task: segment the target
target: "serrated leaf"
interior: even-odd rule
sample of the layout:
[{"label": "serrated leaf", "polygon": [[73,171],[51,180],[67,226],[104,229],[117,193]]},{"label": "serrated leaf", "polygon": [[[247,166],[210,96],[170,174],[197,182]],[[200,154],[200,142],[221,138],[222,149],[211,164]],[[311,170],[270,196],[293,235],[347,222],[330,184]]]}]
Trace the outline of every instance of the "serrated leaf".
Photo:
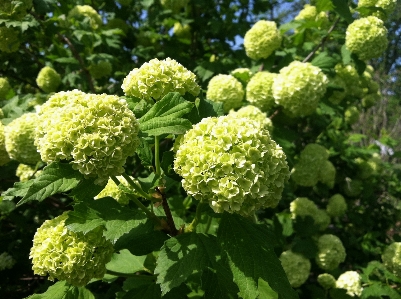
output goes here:
[{"label": "serrated leaf", "polygon": [[88,198],[93,198],[101,192],[104,188],[106,183],[103,185],[98,185],[93,182],[97,179],[93,178],[90,178],[92,179],[84,179],[79,182],[79,183],[68,195],[78,201],[81,201]]},{"label": "serrated leaf", "polygon": [[107,270],[125,274],[133,274],[139,271],[144,271],[144,262],[147,256],[136,256],[130,253],[127,249],[119,250],[119,253],[114,253],[109,263],[106,264],[106,268]]},{"label": "serrated leaf", "polygon": [[316,8],[318,12],[331,10],[335,7],[334,6],[331,0],[317,0],[316,3]]},{"label": "serrated leaf", "polygon": [[198,98],[195,100],[195,104],[191,112],[186,117],[190,120],[192,124],[196,124],[202,120],[203,118],[210,117],[215,117],[220,116],[224,114],[223,103],[221,102],[216,102],[200,97],[202,98]]},{"label": "serrated leaf", "polygon": [[4,196],[4,200],[11,200],[15,198],[16,197],[24,197],[27,193],[34,181],[32,180],[28,180],[30,181],[22,182],[16,182],[12,188],[10,188],[1,194],[1,196]]},{"label": "serrated leaf", "polygon": [[279,260],[270,244],[269,235],[264,227],[257,225],[242,217],[234,214],[224,213],[221,220],[217,236],[223,252],[227,255],[230,268],[233,274],[234,280],[240,290],[239,295],[245,299],[254,299],[259,295],[258,288],[258,281],[260,277],[267,282],[275,292],[279,293],[279,298],[289,299],[298,297],[296,293],[289,284],[288,280]]},{"label": "serrated leaf", "polygon": [[144,115],[139,120],[141,131],[151,136],[158,136],[164,134],[182,134],[192,127],[192,124],[188,120],[180,117],[191,111],[193,103],[184,100],[180,94],[176,92],[170,93],[163,97],[163,99],[159,101]]},{"label": "serrated leaf", "polygon": [[391,288],[392,287],[388,285],[384,285],[380,282],[373,282],[373,284],[363,288],[363,292],[362,293],[361,298],[365,298],[374,297],[382,298],[382,296],[389,296],[389,298],[394,299],[401,299],[401,294],[395,290]]},{"label": "serrated leaf", "polygon": [[157,283],[161,285],[162,295],[166,294],[172,289],[182,284],[195,271],[201,272],[210,262],[211,259],[213,261],[217,258],[211,254],[211,250],[217,246],[215,237],[209,235],[194,233],[186,233],[177,236],[166,241],[160,252],[155,270],[155,274],[158,274]]},{"label": "serrated leaf", "polygon": [[70,190],[77,186],[80,181],[84,179],[82,174],[72,168],[70,164],[54,162],[44,168],[40,176],[34,179],[32,184],[29,188],[27,192],[21,200],[17,204],[17,206],[30,201],[35,200],[42,201],[48,197],[57,193],[65,192]]},{"label": "serrated leaf", "polygon": [[136,150],[136,152],[141,161],[142,165],[145,167],[152,166],[153,160],[153,152],[150,146],[146,140],[147,139],[141,138],[140,141],[140,143]]},{"label": "serrated leaf", "polygon": [[349,23],[352,23],[354,20],[352,16],[352,14],[349,7],[348,2],[347,0],[332,0],[332,2],[334,6],[334,10],[343,18]]},{"label": "serrated leaf", "polygon": [[278,299],[278,295],[270,286],[267,282],[260,278],[259,277],[258,283],[259,299],[269,298],[270,299]]},{"label": "serrated leaf", "polygon": [[317,67],[318,67],[324,71],[327,71],[334,67],[338,62],[337,60],[332,57],[329,56],[327,52],[322,52],[314,58],[311,62],[311,64]]},{"label": "serrated leaf", "polygon": [[64,281],[59,281],[54,284],[47,289],[45,293],[39,294],[35,294],[28,297],[25,299],[95,299],[94,295],[90,291],[84,287],[76,287],[71,285]]}]

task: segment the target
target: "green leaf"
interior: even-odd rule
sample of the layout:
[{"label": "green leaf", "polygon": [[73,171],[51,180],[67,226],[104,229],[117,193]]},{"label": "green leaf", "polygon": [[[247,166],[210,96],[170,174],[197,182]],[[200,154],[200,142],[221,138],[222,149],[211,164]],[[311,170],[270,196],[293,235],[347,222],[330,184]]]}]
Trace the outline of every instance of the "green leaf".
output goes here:
[{"label": "green leaf", "polygon": [[162,291],[162,295],[166,294],[172,289],[181,285],[195,271],[201,272],[212,260],[213,262],[216,258],[211,250],[217,246],[215,237],[209,235],[194,233],[186,233],[177,236],[166,241],[160,252],[158,259],[158,263],[155,270],[155,274],[158,274],[157,283],[159,283]]},{"label": "green leaf", "polygon": [[334,6],[331,0],[317,0],[316,3],[316,8],[318,12],[325,11],[333,10]]},{"label": "green leaf", "polygon": [[352,23],[354,20],[352,16],[352,14],[349,8],[348,1],[346,0],[332,0],[332,2],[334,5],[334,10],[343,18],[349,23]]},{"label": "green leaf", "polygon": [[311,64],[321,69],[326,72],[333,68],[338,62],[337,60],[332,57],[329,56],[327,52],[322,52],[314,58],[311,62]]},{"label": "green leaf", "polygon": [[278,299],[278,295],[270,286],[267,282],[260,278],[259,277],[258,283],[259,299],[269,298],[270,299]]},{"label": "green leaf", "polygon": [[342,61],[344,65],[346,65],[350,64],[351,60],[352,60],[351,57],[351,53],[347,48],[345,44],[341,47],[341,51]]},{"label": "green leaf", "polygon": [[359,134],[355,133],[356,134],[352,134],[347,138],[346,142],[349,143],[357,143],[367,138],[367,136],[363,134]]},{"label": "green leaf", "polygon": [[192,124],[196,124],[202,120],[203,118],[210,117],[215,117],[220,116],[224,114],[223,105],[224,104],[220,102],[216,102],[200,97],[202,98],[197,98],[195,101],[195,106],[187,116],[187,117],[191,122]]},{"label": "green leaf", "polygon": [[136,278],[136,286],[133,288],[122,297],[122,299],[130,299],[134,298],[147,299],[168,299],[187,298],[186,293],[187,295],[190,291],[186,285],[181,285],[162,297],[160,286],[151,281],[152,280],[147,279],[147,281],[139,281]]},{"label": "green leaf", "polygon": [[54,61],[65,64],[79,64],[79,62],[73,57],[61,57],[54,60]]},{"label": "green leaf", "polygon": [[147,256],[137,256],[130,254],[129,250],[123,249],[118,253],[114,253],[112,257],[110,262],[106,264],[106,270],[112,271],[124,274],[133,274],[139,271],[144,271],[144,262]]},{"label": "green leaf", "polygon": [[32,185],[35,182],[32,180],[28,180],[30,181],[22,182],[16,182],[12,188],[10,188],[1,194],[3,197],[4,195],[4,200],[11,200],[15,198],[16,197],[24,197],[27,193],[29,189]]},{"label": "green leaf", "polygon": [[374,283],[364,288],[362,293],[361,298],[367,298],[372,297],[377,298],[382,298],[382,296],[389,296],[389,298],[394,299],[401,299],[401,294],[392,288],[388,285],[384,285],[380,282],[372,282]]},{"label": "green leaf", "polygon": [[35,294],[28,297],[25,299],[95,299],[94,295],[90,291],[84,287],[77,287],[70,285],[64,281],[59,281],[54,284],[47,289],[45,293],[39,294]]},{"label": "green leaf", "polygon": [[137,154],[140,159],[143,166],[145,167],[152,166],[153,164],[153,152],[150,146],[146,140],[147,139],[141,138],[140,141],[140,143],[136,151]]},{"label": "green leaf", "polygon": [[104,188],[107,183],[103,185],[98,185],[93,182],[97,179],[93,178],[90,178],[92,179],[84,179],[79,182],[79,183],[68,195],[78,201],[81,201],[88,198],[93,198],[101,192]]},{"label": "green leaf", "polygon": [[33,5],[36,13],[42,15],[48,12],[52,11],[53,6],[57,5],[57,1],[55,0],[33,0]]},{"label": "green leaf", "polygon": [[217,236],[217,239],[220,244],[223,251],[228,257],[230,268],[233,274],[234,280],[240,290],[239,295],[245,299],[254,299],[259,295],[258,288],[258,282],[259,278],[263,279],[270,285],[273,290],[279,294],[279,298],[284,298],[288,299],[299,298],[290,285],[279,260],[270,244],[269,235],[265,228],[260,225],[257,225],[242,217],[234,214],[224,213],[221,220]]},{"label": "green leaf", "polygon": [[184,100],[180,94],[175,92],[167,94],[163,99],[158,102],[144,115],[139,120],[141,131],[151,136],[158,136],[164,134],[182,134],[192,127],[192,124],[188,120],[180,117],[191,111],[193,103]]},{"label": "green leaf", "polygon": [[74,207],[74,211],[70,212],[65,224],[73,231],[86,233],[101,225],[105,226],[104,236],[108,239],[114,242],[120,237],[135,227],[142,223],[146,222],[146,218],[145,214],[137,210],[133,210],[126,206],[122,206],[116,201],[109,197],[96,200],[89,198],[79,202]]},{"label": "green leaf", "polygon": [[65,192],[70,190],[77,186],[82,179],[83,181],[83,175],[78,172],[79,171],[74,170],[70,164],[54,162],[44,168],[42,174],[33,180],[32,184],[23,198],[18,202],[17,206],[21,205],[24,203],[34,200],[42,201],[48,197],[57,193]]}]

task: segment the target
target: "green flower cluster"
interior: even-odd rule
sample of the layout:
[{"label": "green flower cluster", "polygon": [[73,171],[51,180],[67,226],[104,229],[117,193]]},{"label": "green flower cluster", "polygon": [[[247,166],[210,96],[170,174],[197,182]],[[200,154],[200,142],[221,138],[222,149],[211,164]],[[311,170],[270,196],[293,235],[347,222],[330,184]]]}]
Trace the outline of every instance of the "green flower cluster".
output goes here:
[{"label": "green flower cluster", "polygon": [[28,181],[29,179],[38,177],[41,174],[42,170],[37,170],[35,166],[29,165],[24,164],[20,163],[17,168],[16,171],[16,176],[19,177],[19,178],[21,182]]},{"label": "green flower cluster", "polygon": [[322,146],[317,144],[312,143],[307,145],[301,152],[299,161],[294,166],[291,172],[291,177],[294,181],[298,185],[310,187],[316,185],[319,181],[327,185],[331,188],[334,186],[334,182],[336,171],[334,166],[331,162],[327,160],[329,155],[328,151]]},{"label": "green flower cluster", "polygon": [[[382,9],[384,13],[381,11],[377,11],[371,14],[372,15],[384,20],[386,19],[387,15],[391,13],[395,8],[396,6],[397,0],[359,0],[358,3],[358,8],[371,7],[369,8],[374,7]],[[367,15],[369,14],[362,10],[361,15],[362,16],[369,16]]]},{"label": "green flower cluster", "polygon": [[295,253],[290,250],[287,250],[282,253],[279,258],[282,266],[286,274],[291,286],[295,288],[299,287],[306,282],[308,278],[310,273],[311,265],[310,261],[301,254]]},{"label": "green flower cluster", "polygon": [[258,123],[245,118],[235,118],[227,116],[205,118],[197,124],[181,138],[174,163],[174,171],[183,177],[182,184],[187,193],[197,199],[208,203],[217,214],[225,211],[238,213],[246,216],[261,208],[274,207],[279,203],[285,182],[289,179],[289,172],[285,154],[280,147],[272,140],[268,131],[260,127]]},{"label": "green flower cluster", "polygon": [[322,273],[324,274],[319,274],[317,278],[318,283],[326,290],[330,289],[331,288],[335,288],[336,286],[336,280],[332,275],[327,273]]},{"label": "green flower cluster", "polygon": [[328,22],[328,20],[325,12],[322,12],[324,11],[318,13],[316,6],[311,5],[309,4],[305,4],[304,7],[298,14],[294,19],[298,21],[302,20],[320,22]]},{"label": "green flower cluster", "polygon": [[237,111],[231,110],[228,115],[234,118],[238,118],[245,117],[257,122],[260,126],[262,128],[266,129],[270,131],[273,129],[273,125],[271,120],[266,115],[266,114],[256,107],[252,105],[249,105],[242,107]]},{"label": "green flower cluster", "polygon": [[102,25],[102,21],[101,17],[96,10],[92,7],[88,5],[78,5],[69,11],[67,19],[77,21],[82,21],[87,18],[89,19],[90,26],[94,29],[98,29],[97,28]]},{"label": "green flower cluster", "polygon": [[60,84],[61,82],[61,78],[59,74],[52,68],[48,66],[45,66],[40,70],[36,79],[36,82],[39,87],[40,88],[47,93],[55,92]]},{"label": "green flower cluster", "polygon": [[105,60],[99,60],[99,61],[92,63],[91,64],[88,69],[91,75],[94,79],[97,79],[110,75],[112,71],[112,65],[109,61]]},{"label": "green flower cluster", "polygon": [[378,170],[378,166],[377,162],[373,159],[366,160],[358,157],[353,161],[356,163],[358,170],[358,178],[362,179],[366,179],[374,175]]},{"label": "green flower cluster", "polygon": [[5,142],[5,133],[4,126],[1,121],[0,124],[0,166],[4,165],[10,161],[10,158],[6,149]]},{"label": "green flower cluster", "polygon": [[241,82],[241,83],[246,84],[248,83],[253,75],[252,71],[250,69],[246,68],[238,68],[230,72],[230,76],[231,75]]},{"label": "green flower cluster", "polygon": [[336,75],[342,79],[346,86],[345,91],[345,96],[350,96],[359,98],[363,97],[364,94],[363,89],[361,85],[361,79],[355,67],[351,65],[347,65],[337,64],[335,68]]},{"label": "green flower cluster", "polygon": [[356,20],[348,26],[346,32],[346,36],[345,45],[351,52],[356,54],[362,60],[367,60],[380,57],[387,47],[388,43],[387,34],[387,30],[384,25],[383,21],[378,18],[373,16],[367,17]]},{"label": "green flower cluster", "polygon": [[220,74],[215,76],[209,81],[207,89],[206,98],[213,101],[223,103],[223,108],[226,113],[233,109],[239,108],[242,104],[242,101],[244,97],[244,93],[243,84],[231,75]]},{"label": "green flower cluster", "polygon": [[383,251],[382,258],[383,263],[387,269],[395,275],[401,278],[401,242],[395,242],[391,244]]},{"label": "green flower cluster", "polygon": [[250,80],[246,87],[246,98],[248,102],[257,107],[264,112],[269,111],[275,104],[275,100],[273,96],[272,86],[275,78],[279,75],[265,71],[262,71],[255,74]]},{"label": "green flower cluster", "polygon": [[347,87],[347,86],[343,79],[339,76],[337,74],[334,78],[330,78],[329,80],[330,84],[339,88],[341,88],[344,90],[333,90],[333,91],[329,98],[328,98],[331,103],[335,104],[339,104],[346,96],[347,92],[346,93]]},{"label": "green flower cluster", "polygon": [[111,242],[106,240],[103,236],[103,229],[100,227],[85,234],[81,232],[75,232],[71,231],[66,227],[65,222],[68,217],[68,211],[51,220],[45,221],[35,234],[29,256],[32,260],[34,273],[43,276],[49,275],[49,280],[64,280],[75,286],[84,286],[93,278],[102,278],[106,271],[105,265],[110,261],[113,253],[113,247]]},{"label": "green flower cluster", "polygon": [[358,108],[355,106],[350,106],[345,110],[344,115],[344,119],[347,124],[351,125],[356,123],[359,119],[360,114]]},{"label": "green flower cluster", "polygon": [[169,9],[174,13],[178,13],[182,10],[181,9],[186,7],[189,1],[190,0],[161,0],[161,4],[165,9]]},{"label": "green flower cluster", "polygon": [[19,35],[19,31],[15,29],[10,27],[10,28],[2,26],[0,28],[0,51],[2,51],[8,53],[16,52],[18,49],[20,45]]},{"label": "green flower cluster", "polygon": [[159,100],[170,92],[178,92],[183,96],[187,91],[196,97],[200,91],[200,87],[196,82],[196,78],[195,74],[188,70],[176,61],[170,58],[161,61],[155,58],[144,64],[138,69],[138,68],[133,69],[123,80],[122,88],[126,96],[134,96],[139,98],[148,100],[150,99]]},{"label": "green flower cluster", "polygon": [[336,194],[331,197],[330,198],[328,203],[326,207],[327,214],[331,217],[341,217],[346,212],[347,208],[347,204],[344,197],[340,194]]},{"label": "green flower cluster", "polygon": [[376,104],[381,98],[381,93],[379,92],[375,93],[370,93],[363,97],[362,100],[362,106],[367,109],[370,108]]},{"label": "green flower cluster", "polygon": [[0,4],[0,18],[5,19],[7,19],[20,20],[26,16],[27,12],[31,9],[32,5],[32,0],[24,0],[14,1],[9,0],[5,1],[1,1]]},{"label": "green flower cluster", "polygon": [[0,271],[7,269],[11,269],[14,265],[16,262],[10,254],[6,252],[2,252],[4,253],[0,254]]},{"label": "green flower cluster", "polygon": [[129,156],[133,155],[139,143],[138,133],[139,129],[139,124],[133,113],[129,109],[125,100],[115,96],[103,94],[102,95],[86,94],[78,90],[55,93],[47,102],[43,104],[38,114],[39,120],[36,132],[35,143],[41,155],[42,160],[46,162],[65,160],[70,161],[74,169],[78,170],[86,177],[97,177],[96,183],[101,184],[108,180],[109,176],[116,176],[124,172],[123,166]]},{"label": "green flower cluster", "polygon": [[188,24],[183,25],[179,22],[177,22],[174,24],[173,31],[174,35],[178,37],[179,38],[186,39],[190,39],[191,37],[191,26]]},{"label": "green flower cluster", "polygon": [[[122,189],[120,189],[112,179],[109,179],[105,188],[93,199],[97,199],[105,197],[111,197],[115,199],[116,201],[122,205],[126,205],[128,204],[130,199]],[[127,191],[130,191],[131,194],[134,194],[134,192],[130,186],[126,179],[121,176],[117,176],[117,178],[121,183],[123,186],[127,188]],[[135,179],[131,177],[132,181],[133,180]]]},{"label": "green flower cluster", "polygon": [[301,117],[309,115],[315,112],[319,102],[325,93],[328,82],[327,76],[318,68],[309,63],[305,63],[298,61],[293,61],[288,66],[281,69],[279,74],[275,79],[272,86],[273,96],[275,99],[276,103],[284,107],[284,112],[292,117]]},{"label": "green flower cluster", "polygon": [[333,270],[339,266],[339,264],[345,261],[346,255],[345,249],[341,241],[337,236],[330,234],[326,234],[321,236],[320,236],[317,242],[318,252],[315,260],[318,266],[322,269],[326,271]]},{"label": "green flower cluster", "polygon": [[19,161],[21,163],[34,165],[41,160],[40,154],[38,153],[37,148],[34,143],[35,137],[35,132],[38,120],[38,115],[35,113],[26,113],[21,116],[15,119],[6,126],[5,127],[5,143],[6,149],[11,159]]},{"label": "green flower cluster", "polygon": [[11,87],[9,83],[7,78],[4,78],[0,77],[0,100],[5,99],[5,98]]},{"label": "green flower cluster", "polygon": [[356,296],[361,296],[363,289],[362,285],[361,284],[361,278],[358,272],[354,271],[347,271],[345,272],[339,276],[336,282],[336,288],[342,289],[346,289],[348,295],[353,297]]},{"label": "green flower cluster", "polygon": [[276,23],[272,21],[260,20],[253,25],[251,29],[247,31],[244,37],[244,46],[246,53],[246,55],[252,59],[256,60],[269,57],[274,51],[280,47],[282,39],[282,37],[277,27]]},{"label": "green flower cluster", "polygon": [[330,218],[326,211],[319,209],[316,204],[312,201],[305,197],[299,197],[290,203],[290,210],[292,219],[296,220],[298,218],[305,219],[303,218],[310,216],[313,220],[315,225],[322,231],[326,229],[330,223]]}]

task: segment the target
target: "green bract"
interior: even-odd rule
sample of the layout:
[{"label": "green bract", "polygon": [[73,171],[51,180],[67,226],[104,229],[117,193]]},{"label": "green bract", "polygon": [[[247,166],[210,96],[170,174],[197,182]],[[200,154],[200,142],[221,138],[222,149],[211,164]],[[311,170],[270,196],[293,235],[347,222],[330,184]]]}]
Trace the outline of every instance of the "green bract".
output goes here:
[{"label": "green bract", "polygon": [[108,180],[109,176],[116,176],[124,172],[123,166],[129,156],[133,155],[139,142],[138,134],[139,124],[134,115],[129,109],[126,101],[115,96],[103,94],[102,95],[86,94],[77,90],[55,93],[41,108],[39,115],[39,122],[36,132],[35,143],[41,155],[42,160],[46,162],[65,160],[70,161],[74,169],[78,170],[86,177],[97,177],[95,182],[100,184]]},{"label": "green bract", "polygon": [[4,165],[10,161],[10,158],[6,150],[5,141],[4,125],[0,121],[0,166]]},{"label": "green bract", "polygon": [[200,87],[196,82],[196,76],[190,71],[173,59],[167,58],[161,61],[155,58],[144,64],[138,69],[137,67],[125,77],[122,86],[121,86],[126,96],[134,96],[139,98],[148,100],[150,99],[159,100],[170,92],[178,92],[183,96],[187,91],[196,97],[200,91]]},{"label": "green bract", "polygon": [[336,280],[332,275],[327,273],[323,273],[323,274],[318,275],[317,280],[320,285],[325,289],[335,288],[336,286]]},{"label": "green bract", "polygon": [[69,11],[68,15],[68,19],[73,20],[79,21],[83,21],[86,18],[88,18],[91,26],[94,29],[98,28],[101,24],[102,26],[102,21],[101,17],[96,10],[92,7],[88,5],[78,5]]},{"label": "green bract", "polygon": [[310,261],[301,254],[295,253],[290,250],[283,252],[279,258],[282,266],[292,287],[296,288],[302,285],[308,279],[311,267]]},{"label": "green bract", "polygon": [[273,96],[275,99],[276,103],[284,107],[284,111],[291,117],[301,117],[309,115],[315,112],[319,102],[325,93],[328,80],[325,74],[318,68],[309,63],[305,63],[297,61],[293,61],[288,66],[281,69],[279,74],[275,79],[272,86]]},{"label": "green bract", "polygon": [[183,177],[182,184],[187,193],[204,202],[208,202],[215,212],[220,213],[225,211],[238,213],[242,215],[249,215],[259,208],[275,207],[280,199],[284,184],[288,180],[289,172],[285,155],[281,148],[271,139],[268,131],[260,127],[258,123],[246,118],[240,118],[236,119],[228,116],[205,118],[185,134],[180,141],[174,164],[174,170]]},{"label": "green bract", "polygon": [[388,270],[397,276],[401,278],[401,242],[395,242],[391,244],[383,251],[382,258],[383,263]]},{"label": "green bract", "polygon": [[17,168],[16,171],[16,176],[19,177],[19,178],[21,182],[26,181],[34,177],[38,177],[42,171],[43,170],[39,170],[37,171],[35,166],[29,165],[24,164],[20,163]]},{"label": "green bract", "polygon": [[0,2],[0,18],[4,19],[8,19],[21,20],[28,12],[28,10],[30,10],[32,6],[32,0],[21,0],[17,1],[5,0]]},{"label": "green bract", "polygon": [[26,113],[19,117],[15,119],[5,127],[5,146],[10,158],[18,161],[25,164],[35,164],[41,160],[40,154],[38,152],[37,148],[34,144],[36,126],[38,121],[38,117],[36,113]]},{"label": "green bract", "polygon": [[319,237],[317,244],[318,248],[318,252],[315,260],[318,266],[322,269],[327,271],[333,270],[338,267],[340,263],[344,262],[346,255],[345,249],[341,241],[337,236],[330,234],[326,234]]},{"label": "green bract", "polygon": [[245,117],[250,119],[259,123],[260,127],[266,129],[270,131],[273,129],[273,125],[271,120],[266,115],[266,114],[256,107],[251,105],[246,106],[242,107],[237,111],[231,110],[228,115],[232,117],[237,118]]},{"label": "green bract", "polygon": [[60,84],[61,82],[61,78],[59,74],[52,68],[48,66],[44,66],[40,71],[37,76],[36,81],[37,85],[44,91],[47,93],[55,92]]},{"label": "green bract", "polygon": [[242,105],[242,101],[244,97],[244,90],[242,84],[231,75],[220,74],[215,76],[209,81],[207,89],[206,98],[213,101],[218,102],[222,102],[224,111],[228,112],[232,109],[238,108]]},{"label": "green bract", "polygon": [[20,45],[19,35],[19,31],[10,27],[11,28],[4,27],[0,27],[0,51],[6,52],[9,53],[17,51]]},{"label": "green bract", "polygon": [[361,283],[361,278],[358,272],[354,271],[347,271],[345,272],[339,276],[336,282],[336,288],[345,289],[347,290],[347,294],[353,297],[356,296],[361,296],[363,289]]},{"label": "green bract", "polygon": [[[93,199],[97,199],[105,197],[111,197],[121,204],[124,205],[128,204],[130,199],[122,189],[120,189],[112,179],[109,179],[105,188]],[[126,180],[126,179],[121,176],[118,176],[117,178],[130,193],[133,193],[132,188]],[[134,180],[135,179],[131,177],[131,179],[133,179]]]},{"label": "green bract", "polygon": [[65,225],[65,221],[68,217],[68,211],[51,220],[45,221],[35,234],[29,256],[32,260],[33,267],[32,268],[35,274],[43,276],[49,275],[49,280],[64,280],[75,286],[84,286],[93,278],[102,278],[106,271],[105,265],[109,262],[113,253],[113,245],[103,237],[103,229],[100,227],[85,234],[80,232],[77,233],[69,230]]},{"label": "green bract", "polygon": [[106,60],[100,60],[100,61],[92,63],[89,68],[90,74],[91,74],[93,78],[97,79],[110,75],[112,70],[112,66],[110,62]]},{"label": "green bract", "polygon": [[0,76],[0,100],[5,99],[6,96],[10,89],[11,88],[9,83],[7,79],[8,78],[1,78]]},{"label": "green bract", "polygon": [[347,208],[347,204],[344,197],[340,194],[336,194],[331,197],[330,198],[326,208],[327,213],[332,217],[341,217],[346,212]]},{"label": "green bract", "polygon": [[252,77],[247,85],[246,90],[246,98],[248,102],[257,107],[264,112],[270,110],[275,104],[275,100],[273,96],[272,87],[274,80],[277,76],[277,74],[272,73],[265,71],[257,73]]},{"label": "green bract", "polygon": [[282,39],[280,32],[278,31],[276,23],[272,21],[260,20],[253,25],[251,29],[247,31],[244,37],[244,46],[246,53],[246,55],[252,59],[257,60],[262,58],[266,58],[271,55],[274,51],[280,47]]},{"label": "green bract", "polygon": [[253,75],[252,71],[250,69],[246,68],[238,68],[230,72],[231,75],[244,84],[247,84]]},{"label": "green bract", "polygon": [[356,20],[347,27],[345,45],[351,52],[356,54],[362,60],[366,60],[380,57],[384,51],[387,47],[388,43],[387,36],[387,30],[383,23],[383,21],[378,18],[373,16],[367,17]]},{"label": "green bract", "polygon": [[161,0],[161,3],[164,8],[172,10],[173,13],[177,13],[188,4],[189,0]]}]

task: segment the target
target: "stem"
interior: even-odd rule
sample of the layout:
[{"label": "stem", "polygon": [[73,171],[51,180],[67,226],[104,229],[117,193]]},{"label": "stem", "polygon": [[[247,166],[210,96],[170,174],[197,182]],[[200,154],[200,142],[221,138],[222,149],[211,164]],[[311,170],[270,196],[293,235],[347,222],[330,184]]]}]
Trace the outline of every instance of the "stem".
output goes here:
[{"label": "stem", "polygon": [[156,188],[156,191],[161,195],[162,199],[162,204],[165,214],[166,214],[167,222],[169,228],[169,232],[171,236],[175,236],[178,235],[178,230],[177,230],[172,216],[171,211],[169,207],[165,193],[163,192],[158,188]]},{"label": "stem", "polygon": [[160,138],[159,136],[155,136],[155,174],[158,176],[162,175],[161,174],[160,159],[159,154],[160,156]]},{"label": "stem", "polygon": [[208,216],[208,219],[206,227],[204,233],[207,234],[211,226],[212,221],[212,217]]},{"label": "stem", "polygon": [[201,213],[201,208],[203,204],[204,203],[200,203],[197,205],[195,217],[188,227],[185,228],[185,232],[193,232],[196,228],[196,227],[199,223],[201,219],[202,214]]},{"label": "stem", "polygon": [[106,274],[108,274],[121,277],[134,277],[139,279],[152,280],[156,279],[156,276],[152,275],[140,275],[133,273],[130,274],[126,273],[122,273],[110,270],[106,270]]},{"label": "stem", "polygon": [[153,199],[151,195],[147,194],[139,185],[132,180],[130,176],[124,173],[122,175],[133,189],[135,189],[136,192],[143,197],[149,200],[151,200]]}]

